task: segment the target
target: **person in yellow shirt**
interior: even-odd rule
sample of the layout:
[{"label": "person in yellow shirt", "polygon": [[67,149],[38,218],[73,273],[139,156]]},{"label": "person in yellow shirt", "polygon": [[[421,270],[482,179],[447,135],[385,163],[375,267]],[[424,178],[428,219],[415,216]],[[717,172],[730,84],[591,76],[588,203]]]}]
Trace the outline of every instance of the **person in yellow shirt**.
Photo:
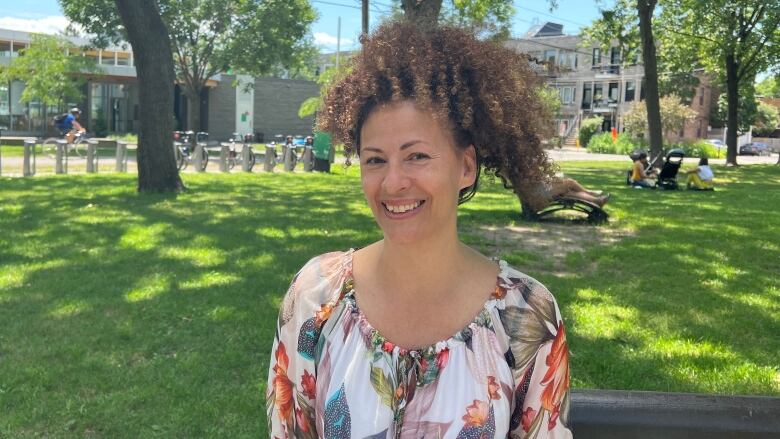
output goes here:
[{"label": "person in yellow shirt", "polygon": [[647,153],[641,152],[633,163],[631,179],[631,184],[636,187],[640,187],[651,188],[656,186],[656,182],[650,178],[657,176],[657,172],[655,169],[645,170],[649,166]]}]

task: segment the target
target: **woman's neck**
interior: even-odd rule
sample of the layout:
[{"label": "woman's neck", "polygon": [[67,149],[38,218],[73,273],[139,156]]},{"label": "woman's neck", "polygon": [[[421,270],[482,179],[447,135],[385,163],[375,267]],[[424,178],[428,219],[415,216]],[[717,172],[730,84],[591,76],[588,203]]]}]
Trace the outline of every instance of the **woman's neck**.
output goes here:
[{"label": "woman's neck", "polygon": [[402,300],[406,293],[419,299],[420,293],[425,292],[434,295],[456,280],[456,275],[463,272],[469,256],[467,248],[458,240],[457,232],[451,234],[440,236],[420,242],[409,244],[401,244],[386,240],[378,241],[374,260],[376,279],[383,287],[391,287],[395,290],[394,294]]}]

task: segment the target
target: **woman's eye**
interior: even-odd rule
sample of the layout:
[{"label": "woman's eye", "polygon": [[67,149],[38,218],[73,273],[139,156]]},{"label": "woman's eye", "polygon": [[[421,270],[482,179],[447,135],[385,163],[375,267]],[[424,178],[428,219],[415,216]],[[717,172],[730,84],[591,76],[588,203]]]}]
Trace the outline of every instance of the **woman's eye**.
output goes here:
[{"label": "woman's eye", "polygon": [[370,157],[364,162],[367,164],[379,164],[384,163],[384,160],[382,158],[378,157]]},{"label": "woman's eye", "polygon": [[427,154],[423,153],[415,153],[410,156],[410,159],[416,161],[423,160],[429,158],[429,157]]}]

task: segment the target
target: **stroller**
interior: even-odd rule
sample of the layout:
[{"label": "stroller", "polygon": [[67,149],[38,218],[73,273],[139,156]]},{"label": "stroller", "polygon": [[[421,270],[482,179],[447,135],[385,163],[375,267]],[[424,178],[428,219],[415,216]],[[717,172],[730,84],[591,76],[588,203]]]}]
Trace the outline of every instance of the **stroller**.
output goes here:
[{"label": "stroller", "polygon": [[[667,190],[674,190],[678,189],[678,184],[676,178],[682,163],[685,154],[682,149],[671,149],[666,153],[661,171],[658,175],[657,180],[656,187]],[[633,162],[637,160],[642,150],[637,150],[628,155]],[[661,156],[659,156],[650,161],[646,170],[649,171],[653,165]],[[631,170],[627,171],[626,184],[631,185]]]}]

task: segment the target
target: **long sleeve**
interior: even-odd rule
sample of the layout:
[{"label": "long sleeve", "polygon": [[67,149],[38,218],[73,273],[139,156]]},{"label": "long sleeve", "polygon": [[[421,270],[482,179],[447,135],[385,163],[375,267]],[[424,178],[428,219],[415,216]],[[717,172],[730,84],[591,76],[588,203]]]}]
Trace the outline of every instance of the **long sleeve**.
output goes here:
[{"label": "long sleeve", "polygon": [[271,353],[266,396],[267,419],[270,438],[317,438],[315,415],[317,385],[315,361],[315,352],[322,326],[329,317],[332,309],[332,300],[337,296],[341,254],[326,254],[311,260],[295,275],[281,306]]},{"label": "long sleeve", "polygon": [[514,376],[514,398],[509,437],[514,438],[571,438],[572,434],[568,427],[570,400],[569,350],[566,341],[565,329],[558,306],[554,298],[544,286],[532,279],[527,277],[513,280],[513,292],[507,295],[506,304],[500,315],[503,326],[509,341],[509,356]]}]

